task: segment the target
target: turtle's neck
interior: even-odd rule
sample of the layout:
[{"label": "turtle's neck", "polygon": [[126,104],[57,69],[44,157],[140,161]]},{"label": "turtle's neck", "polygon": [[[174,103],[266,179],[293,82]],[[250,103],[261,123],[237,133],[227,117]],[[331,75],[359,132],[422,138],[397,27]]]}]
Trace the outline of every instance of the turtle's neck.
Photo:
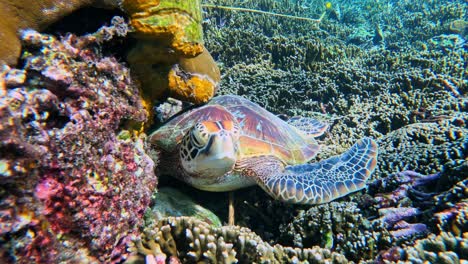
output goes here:
[{"label": "turtle's neck", "polygon": [[157,169],[159,174],[165,175],[169,175],[184,181],[184,178],[188,177],[188,176],[182,168],[180,160],[179,151],[179,149],[176,150],[171,152],[161,151],[159,152]]}]

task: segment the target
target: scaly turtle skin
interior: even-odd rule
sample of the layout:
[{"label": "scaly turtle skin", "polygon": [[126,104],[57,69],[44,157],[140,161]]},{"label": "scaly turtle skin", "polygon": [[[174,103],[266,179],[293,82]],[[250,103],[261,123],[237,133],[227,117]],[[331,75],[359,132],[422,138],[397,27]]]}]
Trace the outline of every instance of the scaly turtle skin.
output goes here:
[{"label": "scaly turtle skin", "polygon": [[227,191],[257,184],[276,199],[288,202],[304,204],[317,204],[327,202],[364,188],[367,180],[376,166],[377,144],[370,138],[361,139],[345,153],[313,164],[304,164],[316,155],[320,148],[314,139],[328,128],[325,123],[310,118],[293,118],[287,123],[259,106],[241,97],[229,95],[216,97],[209,104],[192,110],[176,117],[150,135],[149,140],[160,153],[160,168],[199,189],[210,191]]}]

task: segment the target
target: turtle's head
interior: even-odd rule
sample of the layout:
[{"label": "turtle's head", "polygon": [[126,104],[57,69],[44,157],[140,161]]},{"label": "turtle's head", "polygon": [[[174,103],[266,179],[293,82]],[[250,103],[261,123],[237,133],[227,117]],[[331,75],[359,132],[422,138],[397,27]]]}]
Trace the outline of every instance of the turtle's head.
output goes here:
[{"label": "turtle's head", "polygon": [[215,122],[207,121],[195,124],[186,134],[181,144],[180,155],[182,165],[185,170],[192,175],[209,176],[217,177],[224,174],[232,169],[237,159],[239,146],[239,128],[233,121],[217,121]]}]

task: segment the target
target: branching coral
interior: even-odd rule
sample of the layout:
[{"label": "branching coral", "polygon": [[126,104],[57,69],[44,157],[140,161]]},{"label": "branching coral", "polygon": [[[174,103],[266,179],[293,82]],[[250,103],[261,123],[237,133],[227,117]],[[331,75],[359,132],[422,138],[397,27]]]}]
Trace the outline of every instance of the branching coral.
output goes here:
[{"label": "branching coral", "polygon": [[271,246],[265,242],[258,236],[247,228],[235,226],[227,226],[215,228],[205,223],[195,219],[186,217],[172,217],[162,220],[155,224],[146,228],[143,236],[137,239],[130,245],[130,250],[145,255],[157,255],[161,256],[161,252],[165,255],[173,257],[178,257],[183,262],[192,262],[207,261],[210,263],[232,263],[236,262],[243,263],[263,263],[267,262],[272,263],[288,263],[300,261],[308,261],[314,263],[325,263],[330,260],[336,263],[347,263],[346,257],[337,253],[333,253],[328,250],[317,247],[306,249],[284,247],[280,245]]},{"label": "branching coral", "polygon": [[[371,1],[349,4],[338,0],[342,15],[340,21],[327,17],[320,24],[321,30],[309,30],[311,26],[284,19],[211,9],[207,11],[205,17],[205,32],[206,46],[220,63],[223,74],[219,92],[223,94],[241,94],[278,114],[314,116],[328,120],[331,125],[330,134],[324,139],[326,147],[317,157],[324,158],[340,152],[350,146],[356,139],[364,134],[381,139],[380,146],[381,152],[375,177],[405,170],[416,170],[425,174],[432,174],[440,171],[443,165],[454,159],[462,159],[466,148],[463,143],[463,135],[467,133],[463,125],[466,119],[466,99],[459,95],[467,93],[466,70],[466,49],[455,47],[449,51],[430,45],[428,39],[443,33],[444,26],[436,21],[441,16],[452,22],[466,12],[466,5],[462,7],[459,1],[452,4],[432,2],[424,12],[432,16],[422,16],[418,22],[423,29],[403,26],[413,23],[416,15],[422,15],[421,11],[400,1],[389,7]],[[312,17],[323,11],[323,5],[305,4],[294,5],[288,1],[250,1],[224,0],[223,4]],[[385,47],[370,45],[357,46],[345,43],[348,36],[357,28],[365,28],[371,35],[377,21],[381,21],[380,27],[385,37]],[[413,111],[423,108],[431,112],[432,119],[414,115]],[[404,138],[407,132],[414,135],[400,144],[394,141],[399,137]],[[372,12],[367,12],[366,5],[372,6]],[[397,20],[403,24],[397,28]],[[408,7],[413,14],[408,14]],[[401,18],[398,13],[405,14]]]},{"label": "branching coral", "polygon": [[135,239],[135,242],[130,244],[130,250],[147,256],[149,255],[158,256],[161,260],[168,256],[180,258],[181,262],[197,262],[202,261],[212,263],[233,263],[237,262],[242,263],[282,263],[301,262],[306,261],[314,263],[326,263],[331,261],[334,263],[347,263],[346,258],[342,255],[317,247],[303,249],[286,247],[279,245],[272,246],[263,241],[257,235],[246,228],[235,226],[226,226],[219,228],[214,228],[203,222],[191,218],[183,217],[171,218],[160,220],[156,225],[149,226],[146,228],[143,236]]},{"label": "branching coral", "polygon": [[468,231],[468,222],[466,221],[468,218],[468,199],[465,199],[464,201],[457,203],[449,208],[435,214],[436,224],[440,231],[445,232],[449,232],[456,236],[461,236]]}]

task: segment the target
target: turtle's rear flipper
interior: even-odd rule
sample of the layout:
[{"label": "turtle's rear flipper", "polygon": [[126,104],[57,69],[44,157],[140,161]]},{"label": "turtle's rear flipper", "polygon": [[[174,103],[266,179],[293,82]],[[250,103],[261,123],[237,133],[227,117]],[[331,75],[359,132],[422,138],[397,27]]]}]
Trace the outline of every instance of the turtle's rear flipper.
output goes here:
[{"label": "turtle's rear flipper", "polygon": [[295,116],[286,121],[288,122],[287,123],[292,126],[299,130],[308,136],[312,137],[316,137],[320,136],[328,129],[329,125],[325,122],[317,120],[317,119],[298,116]]},{"label": "turtle's rear flipper", "polygon": [[[274,172],[270,169],[257,170],[257,183],[272,196],[277,199],[288,202],[302,204],[318,204],[328,202],[364,188],[367,180],[373,171],[376,165],[377,153],[377,145],[371,138],[365,138],[360,140],[347,151],[341,155],[332,157],[313,164],[309,164],[290,166],[285,167],[283,172]],[[266,171],[269,175],[265,175]]]}]

